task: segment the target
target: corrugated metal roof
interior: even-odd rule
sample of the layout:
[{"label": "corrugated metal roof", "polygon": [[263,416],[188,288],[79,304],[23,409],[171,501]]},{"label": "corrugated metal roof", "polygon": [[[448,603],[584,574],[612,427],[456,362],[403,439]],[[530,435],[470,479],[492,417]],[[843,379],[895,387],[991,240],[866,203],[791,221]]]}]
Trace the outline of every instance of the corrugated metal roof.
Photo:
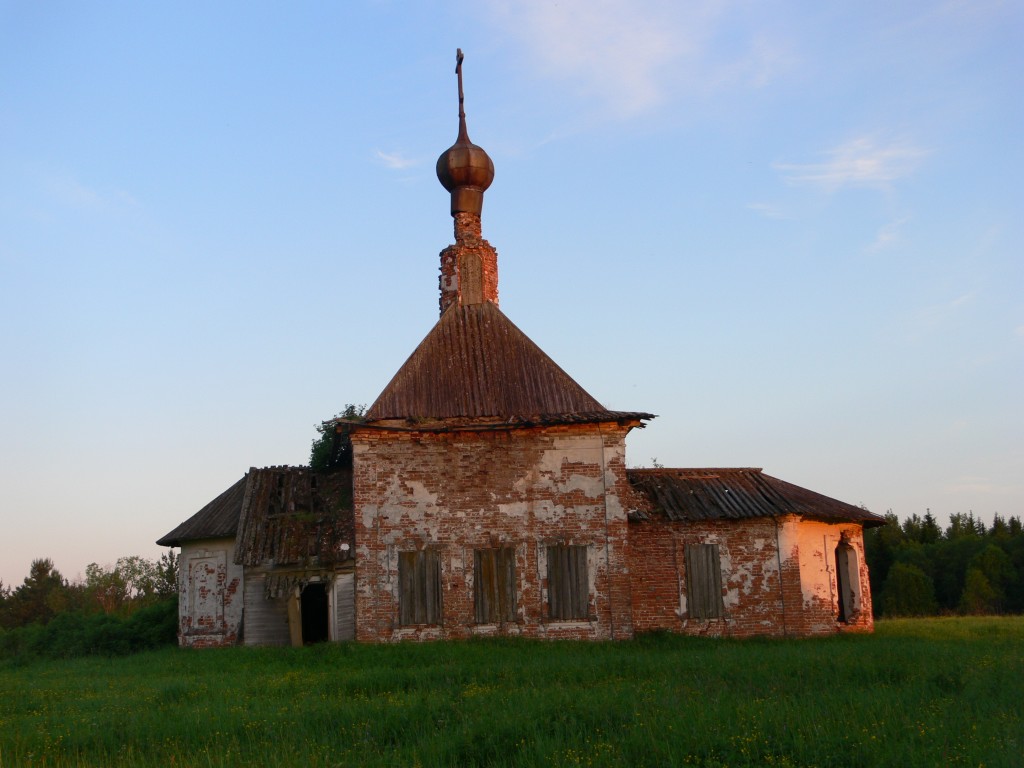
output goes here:
[{"label": "corrugated metal roof", "polygon": [[239,480],[196,513],[164,536],[156,541],[158,545],[171,547],[178,546],[183,542],[204,539],[233,537],[236,535],[248,474]]},{"label": "corrugated metal roof", "polygon": [[883,518],[868,511],[764,474],[760,468],[731,468],[675,469],[627,469],[628,480],[651,504],[652,510],[659,511],[673,521],[691,521],[774,517],[792,514],[807,518],[829,522],[860,522],[867,526],[884,525]]},{"label": "corrugated metal roof", "polygon": [[354,557],[354,524],[352,496],[352,473],[350,469],[341,469],[330,472],[315,472],[307,467],[273,467],[249,472],[249,481],[241,511],[235,554],[236,562],[248,566],[260,565],[287,566],[328,566]]},{"label": "corrugated metal roof", "polygon": [[493,304],[485,303],[450,307],[399,370],[366,414],[367,422],[396,419],[414,422],[429,420],[477,419],[488,418],[509,423],[552,423],[653,418],[652,414],[608,411],[567,374]]}]

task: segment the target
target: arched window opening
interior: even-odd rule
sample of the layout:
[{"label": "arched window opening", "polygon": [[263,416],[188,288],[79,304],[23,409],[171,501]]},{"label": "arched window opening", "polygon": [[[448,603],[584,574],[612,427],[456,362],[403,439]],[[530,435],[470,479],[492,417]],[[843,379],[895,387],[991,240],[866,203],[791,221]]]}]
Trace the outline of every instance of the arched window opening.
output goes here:
[{"label": "arched window opening", "polygon": [[856,551],[851,544],[844,533],[835,551],[836,575],[836,582],[838,597],[838,622],[849,623],[856,618],[860,610],[860,594],[859,573]]}]

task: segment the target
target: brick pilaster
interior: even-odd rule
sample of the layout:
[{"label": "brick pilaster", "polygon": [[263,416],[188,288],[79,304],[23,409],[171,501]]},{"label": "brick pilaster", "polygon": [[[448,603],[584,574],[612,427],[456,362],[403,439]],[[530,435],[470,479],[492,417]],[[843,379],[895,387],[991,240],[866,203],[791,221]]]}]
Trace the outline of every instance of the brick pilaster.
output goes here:
[{"label": "brick pilaster", "polygon": [[454,220],[455,244],[449,246],[440,253],[441,266],[439,279],[440,297],[439,305],[442,314],[452,304],[466,305],[486,302],[498,303],[497,251],[482,237],[480,215],[468,212],[458,212],[453,215]]}]

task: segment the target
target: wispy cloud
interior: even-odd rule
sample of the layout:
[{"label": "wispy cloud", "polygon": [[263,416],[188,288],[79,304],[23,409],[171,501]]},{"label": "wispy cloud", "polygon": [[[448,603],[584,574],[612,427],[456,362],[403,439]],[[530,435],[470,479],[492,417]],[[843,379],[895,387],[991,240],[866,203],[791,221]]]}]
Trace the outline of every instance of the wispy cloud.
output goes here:
[{"label": "wispy cloud", "polygon": [[954,494],[987,495],[1006,492],[1007,488],[996,483],[990,478],[978,476],[962,476],[955,479],[944,488],[945,492]]},{"label": "wispy cloud", "polygon": [[973,290],[954,297],[946,301],[921,308],[912,314],[910,321],[910,339],[914,340],[945,328],[961,313],[975,303],[978,295],[977,291]]},{"label": "wispy cloud", "polygon": [[926,17],[937,18],[950,21],[958,25],[961,31],[964,23],[981,24],[996,22],[1008,15],[1014,14],[1019,8],[1015,3],[1004,0],[948,0],[928,10]]},{"label": "wispy cloud", "polygon": [[908,217],[903,217],[887,224],[881,228],[877,234],[875,240],[866,248],[870,252],[877,252],[892,246],[898,242],[900,238],[900,231],[903,225],[908,221]]},{"label": "wispy cloud", "polygon": [[825,161],[813,163],[774,163],[773,168],[781,173],[788,183],[815,186],[831,191],[847,186],[873,187],[886,188],[894,181],[912,174],[928,152],[907,142],[896,141],[881,144],[872,137],[859,137],[825,152]]},{"label": "wispy cloud", "polygon": [[772,203],[758,202],[751,202],[746,207],[767,218],[774,219],[784,219],[791,218],[788,214],[784,212],[781,206]]},{"label": "wispy cloud", "polygon": [[53,198],[64,205],[78,210],[111,212],[140,206],[138,202],[130,193],[120,189],[101,189],[87,185],[69,174],[49,178],[46,182],[46,186]]},{"label": "wispy cloud", "polygon": [[760,35],[751,41],[747,50],[731,61],[727,61],[716,67],[707,67],[704,76],[709,78],[710,85],[715,88],[734,86],[745,86],[755,88],[764,88],[798,66],[798,58],[788,44]]},{"label": "wispy cloud", "polygon": [[707,0],[687,3],[683,9],[679,3],[654,0],[492,0],[485,7],[494,23],[524,46],[535,68],[549,76],[574,82],[582,94],[599,100],[607,111],[619,117],[629,117],[648,110],[663,101],[672,79],[680,76],[682,61],[695,58],[702,50],[723,4]]},{"label": "wispy cloud", "polygon": [[403,170],[417,165],[419,161],[405,157],[403,153],[399,152],[384,152],[380,150],[375,150],[374,153],[376,158],[386,167],[395,170]]}]

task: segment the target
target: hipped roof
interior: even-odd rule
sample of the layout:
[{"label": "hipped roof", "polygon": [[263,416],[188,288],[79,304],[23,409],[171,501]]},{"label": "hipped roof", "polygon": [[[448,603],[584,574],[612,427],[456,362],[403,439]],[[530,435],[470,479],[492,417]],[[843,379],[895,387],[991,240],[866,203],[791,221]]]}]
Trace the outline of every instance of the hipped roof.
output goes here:
[{"label": "hipped roof", "polygon": [[760,468],[723,468],[679,469],[627,469],[627,476],[631,484],[651,504],[651,510],[662,514],[670,520],[690,522],[794,515],[826,522],[859,522],[866,526],[884,525],[884,518],[858,507],[764,474]]},{"label": "hipped roof", "polygon": [[478,304],[450,306],[385,388],[366,414],[366,421],[403,420],[414,422],[437,420],[492,420],[507,423],[570,423],[608,421],[638,421],[654,417],[648,413],[611,411],[605,408],[566,373],[490,301]]}]

